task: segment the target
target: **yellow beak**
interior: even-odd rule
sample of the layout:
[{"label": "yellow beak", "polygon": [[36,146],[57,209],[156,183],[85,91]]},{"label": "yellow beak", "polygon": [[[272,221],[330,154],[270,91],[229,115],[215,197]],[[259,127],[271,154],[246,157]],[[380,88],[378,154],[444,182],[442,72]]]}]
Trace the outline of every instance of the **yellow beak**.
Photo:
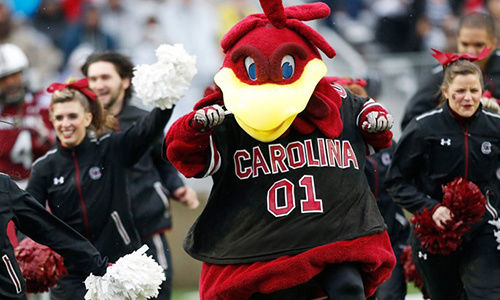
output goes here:
[{"label": "yellow beak", "polygon": [[317,84],[327,74],[327,69],[324,63],[319,59],[313,59],[306,65],[300,78],[291,84],[285,85],[272,84],[254,85],[249,85],[240,81],[230,68],[223,68],[216,74],[214,79],[216,84],[221,88],[224,96],[224,102],[227,109],[233,113],[237,122],[244,131],[257,140],[264,142],[269,142],[275,140],[287,130],[297,115],[304,110]]}]

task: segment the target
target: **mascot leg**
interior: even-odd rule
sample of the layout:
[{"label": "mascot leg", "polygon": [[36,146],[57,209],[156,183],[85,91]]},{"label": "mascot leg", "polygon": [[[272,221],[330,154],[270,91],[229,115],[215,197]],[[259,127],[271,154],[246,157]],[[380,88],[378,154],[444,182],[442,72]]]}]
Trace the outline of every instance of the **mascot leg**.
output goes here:
[{"label": "mascot leg", "polygon": [[355,300],[362,300],[366,299],[363,282],[360,271],[358,269],[355,263],[341,263],[339,264],[331,264],[326,266],[321,273],[316,276],[315,279],[319,284],[330,299]]},{"label": "mascot leg", "polygon": [[290,300],[294,300],[313,299],[315,294],[314,292],[316,287],[312,283],[307,283],[303,284],[293,287],[289,289],[277,291],[270,294],[254,293],[248,300],[280,300],[285,299]]}]

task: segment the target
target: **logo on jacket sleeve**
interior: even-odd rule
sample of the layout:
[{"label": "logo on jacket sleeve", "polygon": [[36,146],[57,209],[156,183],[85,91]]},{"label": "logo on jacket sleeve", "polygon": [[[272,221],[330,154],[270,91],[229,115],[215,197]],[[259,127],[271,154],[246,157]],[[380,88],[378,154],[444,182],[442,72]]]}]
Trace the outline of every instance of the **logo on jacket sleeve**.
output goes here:
[{"label": "logo on jacket sleeve", "polygon": [[97,179],[101,178],[102,174],[99,167],[95,166],[91,168],[90,167],[89,174],[90,178],[94,180],[99,180]]},{"label": "logo on jacket sleeve", "polygon": [[483,142],[481,146],[481,150],[483,154],[487,155],[491,153],[491,148],[492,146],[490,142],[486,141],[484,142]]}]

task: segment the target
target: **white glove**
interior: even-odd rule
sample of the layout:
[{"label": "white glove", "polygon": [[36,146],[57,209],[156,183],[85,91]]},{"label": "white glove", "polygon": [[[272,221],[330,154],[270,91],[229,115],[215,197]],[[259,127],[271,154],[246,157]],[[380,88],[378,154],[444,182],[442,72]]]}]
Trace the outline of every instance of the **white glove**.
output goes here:
[{"label": "white glove", "polygon": [[201,109],[197,110],[194,116],[194,120],[208,129],[222,124],[225,118],[225,112],[223,108],[219,105],[215,104],[215,105],[205,107]]},{"label": "white glove", "polygon": [[362,129],[368,132],[375,133],[381,132],[383,131],[390,130],[394,124],[394,120],[392,115],[387,113],[388,114],[383,114],[377,111],[373,111],[366,115],[366,120],[362,124]]}]

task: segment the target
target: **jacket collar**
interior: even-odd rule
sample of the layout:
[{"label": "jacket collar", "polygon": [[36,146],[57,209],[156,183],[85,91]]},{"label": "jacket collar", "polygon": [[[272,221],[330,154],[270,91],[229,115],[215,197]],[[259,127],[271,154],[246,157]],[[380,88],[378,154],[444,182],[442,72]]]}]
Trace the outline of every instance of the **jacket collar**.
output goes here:
[{"label": "jacket collar", "polygon": [[66,154],[71,155],[72,152],[78,153],[82,153],[84,152],[90,147],[91,141],[88,135],[87,134],[79,145],[75,147],[69,148],[62,146],[59,139],[57,139],[57,149],[62,153]]}]

